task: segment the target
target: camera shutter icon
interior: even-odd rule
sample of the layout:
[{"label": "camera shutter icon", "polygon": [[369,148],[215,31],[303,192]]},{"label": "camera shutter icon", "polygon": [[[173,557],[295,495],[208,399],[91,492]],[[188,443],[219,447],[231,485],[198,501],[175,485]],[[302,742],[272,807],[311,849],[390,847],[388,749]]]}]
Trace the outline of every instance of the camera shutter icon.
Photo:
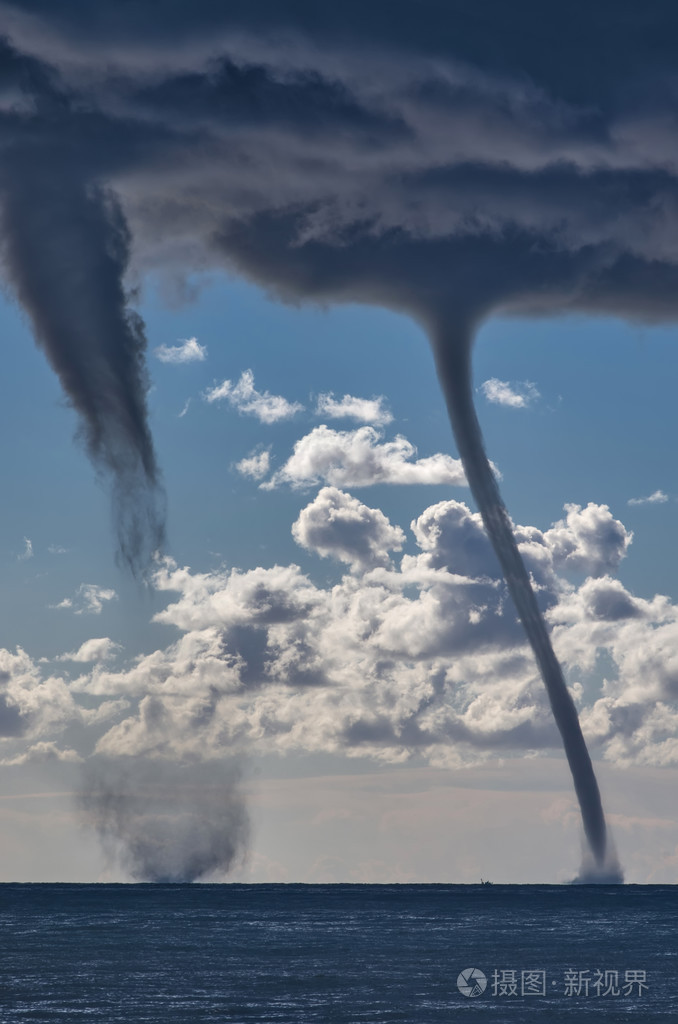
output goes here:
[{"label": "camera shutter icon", "polygon": [[457,986],[461,994],[468,998],[474,998],[483,994],[487,985],[487,979],[483,971],[477,968],[472,967],[463,970],[459,975],[457,979]]}]

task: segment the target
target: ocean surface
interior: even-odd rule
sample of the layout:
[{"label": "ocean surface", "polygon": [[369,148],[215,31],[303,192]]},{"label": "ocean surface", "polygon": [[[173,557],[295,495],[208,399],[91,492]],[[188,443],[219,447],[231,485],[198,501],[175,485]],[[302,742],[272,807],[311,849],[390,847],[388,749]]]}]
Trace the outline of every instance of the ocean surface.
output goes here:
[{"label": "ocean surface", "polygon": [[678,886],[234,885],[0,885],[0,1022],[63,1022],[183,1024],[246,1022],[368,1024],[441,1024],[445,1022],[626,1022],[678,1021]]}]

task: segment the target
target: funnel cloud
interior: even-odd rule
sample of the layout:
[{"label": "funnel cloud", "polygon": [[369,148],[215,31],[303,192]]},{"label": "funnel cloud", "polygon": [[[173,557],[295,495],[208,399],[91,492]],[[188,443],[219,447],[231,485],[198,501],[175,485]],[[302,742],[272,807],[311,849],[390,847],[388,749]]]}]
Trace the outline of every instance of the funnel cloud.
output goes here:
[{"label": "funnel cloud", "polygon": [[593,862],[592,867],[583,862],[579,880],[595,877],[615,882],[623,880],[615,856],[609,857],[607,829],[598,783],[580,725],[576,709],[551,643],[528,573],[517,546],[510,520],[485,451],[482,435],[473,403],[470,361],[470,339],[444,336],[433,339],[439,375],[442,383],[456,440],[468,480],[488,534],[499,559],[505,578],[536,659],[563,744],[581,811],[583,826]]},{"label": "funnel cloud", "polygon": [[[134,572],[143,569],[164,540],[164,502],[146,407],[148,381],[145,366],[146,339],[142,320],[129,305],[124,280],[130,257],[131,235],[115,193],[76,165],[53,135],[60,125],[67,132],[69,123],[68,99],[50,87],[47,73],[37,77],[35,92],[36,138],[18,139],[9,148],[0,177],[0,225],[6,277],[29,318],[35,338],[59,378],[65,394],[79,418],[78,434],[99,475],[110,485],[119,559]],[[0,44],[0,56],[11,66],[18,58]]]}]

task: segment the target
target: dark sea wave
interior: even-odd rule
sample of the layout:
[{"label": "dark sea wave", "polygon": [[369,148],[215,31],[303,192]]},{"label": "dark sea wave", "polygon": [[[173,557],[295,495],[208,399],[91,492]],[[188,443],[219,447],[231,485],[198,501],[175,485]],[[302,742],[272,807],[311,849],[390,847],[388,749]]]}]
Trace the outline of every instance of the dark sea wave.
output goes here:
[{"label": "dark sea wave", "polygon": [[678,1020],[678,886],[239,885],[24,885],[0,884],[0,1021],[40,1024],[87,1022],[150,1024],[220,1024],[336,1022],[340,1024],[436,1024],[454,1021],[528,1024],[533,1021],[670,1022]]}]

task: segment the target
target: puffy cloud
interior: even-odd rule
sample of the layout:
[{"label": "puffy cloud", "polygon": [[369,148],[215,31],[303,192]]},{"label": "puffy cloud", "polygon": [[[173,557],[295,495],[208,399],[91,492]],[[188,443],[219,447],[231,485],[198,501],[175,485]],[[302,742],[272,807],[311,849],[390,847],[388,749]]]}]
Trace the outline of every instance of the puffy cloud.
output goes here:
[{"label": "puffy cloud", "polygon": [[118,599],[115,589],[102,587],[98,585],[82,583],[78,588],[74,598],[67,597],[57,604],[49,607],[60,609],[72,609],[75,615],[88,614],[100,614],[103,609],[104,603]]},{"label": "puffy cloud", "polygon": [[158,359],[162,362],[170,364],[184,364],[199,361],[204,361],[207,356],[207,348],[199,344],[196,337],[192,337],[182,341],[181,345],[175,346],[162,345],[155,348],[154,353]]},{"label": "puffy cloud", "polygon": [[382,433],[368,425],[352,431],[337,431],[325,425],[320,425],[296,442],[291,456],[269,481],[261,485],[265,490],[287,484],[296,489],[326,483],[338,487],[363,487],[378,484],[448,484],[458,486],[466,484],[461,462],[441,453],[415,460],[416,448],[405,437],[398,435],[394,440],[382,442]]},{"label": "puffy cloud", "polygon": [[77,650],[59,656],[58,660],[79,663],[88,663],[106,661],[112,658],[120,649],[120,645],[116,643],[109,638],[105,637],[101,638],[93,638],[86,640]]},{"label": "puffy cloud", "polygon": [[678,608],[665,597],[658,596],[649,601],[631,595],[619,581],[605,578],[587,581],[549,612],[559,653],[567,662],[585,672],[595,670],[597,655],[604,653],[610,667],[602,686],[602,693],[581,708],[583,727],[591,741],[601,746],[607,759],[622,764],[632,763],[666,765],[678,763]]},{"label": "puffy cloud", "polygon": [[639,603],[632,597],[619,580],[607,576],[597,579],[588,579],[579,590],[579,598],[584,602],[585,614],[588,619],[609,622],[614,622],[638,617],[643,614]]},{"label": "puffy cloud", "polygon": [[[501,582],[461,576],[430,567],[430,552],[420,557],[405,556],[399,573],[378,568],[359,577],[349,576],[327,591],[316,589],[296,570],[283,576],[281,568],[224,577],[216,587],[214,579],[166,568],[162,585],[182,588],[165,621],[194,626],[176,645],[141,660],[126,674],[99,675],[100,692],[143,693],[138,713],[113,726],[100,740],[98,750],[110,754],[170,751],[215,756],[227,746],[254,746],[268,751],[321,750],[399,761],[417,752],[437,764],[466,764],[497,750],[532,751],[559,745],[543,689]],[[578,589],[565,587],[553,614],[556,647],[570,673],[595,669],[596,652],[604,649],[617,667],[618,679],[604,683],[602,695],[581,706],[585,732],[610,757],[669,763],[671,755],[671,702],[676,700],[676,610],[634,599],[616,580],[590,580]],[[660,697],[668,710],[662,724],[652,709]],[[232,588],[235,584],[240,598],[237,613]],[[581,704],[582,688],[577,684],[574,690]],[[558,618],[569,609],[567,624]]]},{"label": "puffy cloud", "polygon": [[498,748],[558,745],[544,696],[514,616],[504,614],[505,597],[496,581],[475,582],[409,557],[400,572],[379,568],[322,591],[293,567],[214,575],[195,575],[167,564],[159,571],[158,587],[179,590],[179,600],[155,618],[191,630],[172,648],[141,659],[128,673],[94,673],[98,693],[142,694],[137,713],[114,725],[98,742],[97,751],[110,755],[166,752],[215,756],[217,750],[254,744],[271,751],[325,750],[401,761],[417,750],[438,763],[459,763]]},{"label": "puffy cloud", "polygon": [[410,526],[420,547],[426,554],[426,561],[433,569],[445,569],[450,572],[469,577],[478,576],[496,578],[500,577],[500,568],[479,514],[471,512],[465,504],[457,501],[443,501],[426,509]]},{"label": "puffy cloud", "polygon": [[159,591],[178,591],[182,598],[154,616],[154,621],[171,624],[183,630],[199,629],[212,626],[227,627],[253,624],[262,626],[272,623],[296,620],[300,616],[305,616],[319,597],[315,587],[296,565],[278,566],[268,569],[260,567],[244,572],[238,570],[192,575],[188,568],[179,568],[171,560],[165,559],[155,575],[154,584]]},{"label": "puffy cloud", "polygon": [[[479,518],[460,502],[441,502],[424,511],[411,526],[421,554],[403,556],[398,570],[384,565],[349,576],[328,589],[318,588],[294,566],[217,574],[195,574],[166,562],[159,570],[156,587],[179,592],[179,599],[155,618],[188,631],[174,647],[141,660],[127,675],[98,676],[100,692],[145,693],[138,714],[113,727],[100,741],[101,751],[131,753],[175,745],[185,751],[195,749],[196,722],[204,753],[231,743],[282,752],[291,749],[340,751],[396,761],[418,752],[437,764],[461,764],[500,749],[530,751],[559,745],[544,692]],[[567,559],[599,568],[602,556],[575,514],[564,556],[562,523],[544,533],[533,527],[516,527],[522,551],[542,582],[558,651],[570,673],[595,674],[597,653],[604,650],[617,668],[618,679],[604,683],[602,695],[581,707],[587,735],[612,758],[625,736],[622,757],[667,760],[670,748],[656,745],[657,727],[647,733],[648,714],[659,695],[666,703],[675,698],[672,637],[678,614],[663,598],[648,603],[634,597],[612,577],[589,578],[578,588],[557,576],[554,567]],[[342,517],[347,513],[361,529],[392,526],[346,494],[326,487],[298,518],[294,535],[312,549],[352,561],[353,551],[344,541]],[[661,666],[661,683],[647,687],[649,658]],[[588,506],[587,514],[604,522],[612,519],[605,506]],[[584,693],[578,682],[574,688],[580,704]],[[638,663],[636,651],[653,652]],[[339,530],[331,520],[339,512]]]},{"label": "puffy cloud", "polygon": [[402,549],[406,534],[398,527],[392,526],[386,516],[378,509],[369,508],[350,495],[332,487],[324,487],[311,504],[305,507],[292,527],[293,538],[304,548],[314,551],[323,557],[333,557],[350,565],[354,570],[365,570],[379,565],[385,566],[390,563],[389,551]]},{"label": "puffy cloud", "polygon": [[[170,751],[196,754],[197,734],[202,755],[229,745],[258,743],[267,750],[332,750],[398,760],[417,750],[440,763],[457,763],[491,749],[557,744],[542,691],[514,614],[507,613],[504,586],[498,579],[478,579],[485,566],[469,564],[469,577],[443,569],[451,543],[449,530],[439,549],[433,532],[419,527],[428,549],[420,556],[404,556],[400,570],[378,567],[324,591],[316,586],[294,566],[195,575],[166,561],[157,569],[156,588],[179,593],[179,599],[154,618],[183,630],[185,636],[165,650],[146,656],[125,672],[96,671],[75,684],[97,695],[114,694],[140,698],[139,712],[114,726],[98,741],[98,751],[110,755]],[[388,544],[401,544],[403,534],[350,496],[327,487],[304,511],[294,530],[300,540],[315,538],[316,548],[354,562],[365,555],[365,531],[373,542],[379,537],[385,561]],[[346,518],[358,524],[359,544],[345,542]],[[505,687],[488,684],[492,677],[511,680]]]},{"label": "puffy cloud", "polygon": [[333,418],[350,418],[362,422],[382,426],[392,422],[393,417],[389,410],[385,408],[385,398],[381,396],[370,399],[361,398],[346,394],[340,399],[335,399],[332,393],[319,395],[316,407],[316,414]]},{"label": "puffy cloud", "polygon": [[539,392],[534,384],[528,381],[517,383],[510,383],[494,378],[490,378],[481,384],[481,389],[485,397],[489,402],[515,408],[524,408],[536,401],[540,396]]},{"label": "puffy cloud", "polygon": [[584,508],[575,504],[565,505],[566,518],[560,521],[543,535],[552,552],[556,568],[581,572],[594,576],[599,576],[616,570],[627,551],[633,536],[620,521],[613,518],[608,506],[590,503]]},{"label": "puffy cloud", "polygon": [[245,370],[236,384],[227,379],[205,392],[205,400],[211,403],[225,399],[240,412],[254,416],[262,423],[270,424],[293,417],[298,412],[303,410],[303,406],[296,402],[290,402],[280,395],[272,395],[268,392],[259,393],[254,386],[254,376],[252,370]]},{"label": "puffy cloud", "polygon": [[[478,515],[458,501],[440,502],[423,510],[410,526],[418,551],[396,556],[405,536],[384,514],[329,486],[302,510],[293,528],[296,540],[312,552],[344,561],[352,568],[336,582],[319,585],[294,564],[197,573],[166,559],[157,564],[153,585],[169,602],[153,619],[178,631],[168,644],[119,666],[104,660],[109,644],[101,637],[81,646],[72,662],[80,674],[67,681],[21,653],[0,652],[0,723],[13,763],[38,742],[53,743],[68,723],[76,723],[100,755],[219,760],[226,751],[251,750],[273,753],[321,751],[398,762],[416,755],[438,765],[466,765],[500,751],[519,754],[561,748],[543,686]],[[633,595],[601,565],[617,564],[631,537],[604,506],[568,506],[566,519],[544,532],[533,526],[515,526],[518,543],[530,569],[593,750],[616,762],[678,764],[678,607],[662,596],[647,600]],[[577,586],[560,574],[573,566],[596,571]]]},{"label": "puffy cloud", "polygon": [[668,496],[662,490],[658,489],[647,497],[633,498],[628,500],[627,504],[631,506],[636,506],[640,505],[666,503],[668,500]]},{"label": "puffy cloud", "polygon": [[[208,694],[215,700],[220,694],[237,691],[240,684],[240,672],[244,663],[235,651],[226,645],[224,631],[213,626],[188,630],[181,638],[166,648],[138,658],[130,667],[115,671],[99,664],[89,673],[83,674],[71,683],[71,690],[96,696],[112,695],[117,698],[122,695],[133,698],[159,697],[184,700],[189,721]],[[237,632],[237,626],[230,626],[231,632]]]},{"label": "puffy cloud", "polygon": [[[544,532],[535,527],[514,525],[514,531],[520,552],[531,575],[542,603],[549,604],[559,599],[567,585],[558,575],[563,569],[598,576],[616,569],[627,551],[633,536],[620,521],[613,518],[608,506],[590,503],[585,510],[576,505],[565,505],[566,517]],[[497,580],[502,580],[502,573],[479,514],[471,512],[463,502],[445,501],[429,507],[411,526],[419,545],[427,555],[428,563],[435,568],[443,568],[468,576],[476,574]]]},{"label": "puffy cloud", "polygon": [[237,462],[235,468],[242,475],[248,477],[254,480],[260,480],[267,475],[270,469],[270,452],[267,450],[253,453]]},{"label": "puffy cloud", "polygon": [[0,760],[0,766],[18,766],[33,762],[42,763],[53,761],[59,761],[69,763],[78,763],[84,760],[73,748],[60,748],[52,741],[41,741],[30,746],[21,753]]},{"label": "puffy cloud", "polygon": [[31,740],[60,731],[70,722],[83,717],[64,679],[53,675],[44,676],[40,668],[21,647],[14,653],[0,647],[0,737],[14,738],[19,737]]}]

